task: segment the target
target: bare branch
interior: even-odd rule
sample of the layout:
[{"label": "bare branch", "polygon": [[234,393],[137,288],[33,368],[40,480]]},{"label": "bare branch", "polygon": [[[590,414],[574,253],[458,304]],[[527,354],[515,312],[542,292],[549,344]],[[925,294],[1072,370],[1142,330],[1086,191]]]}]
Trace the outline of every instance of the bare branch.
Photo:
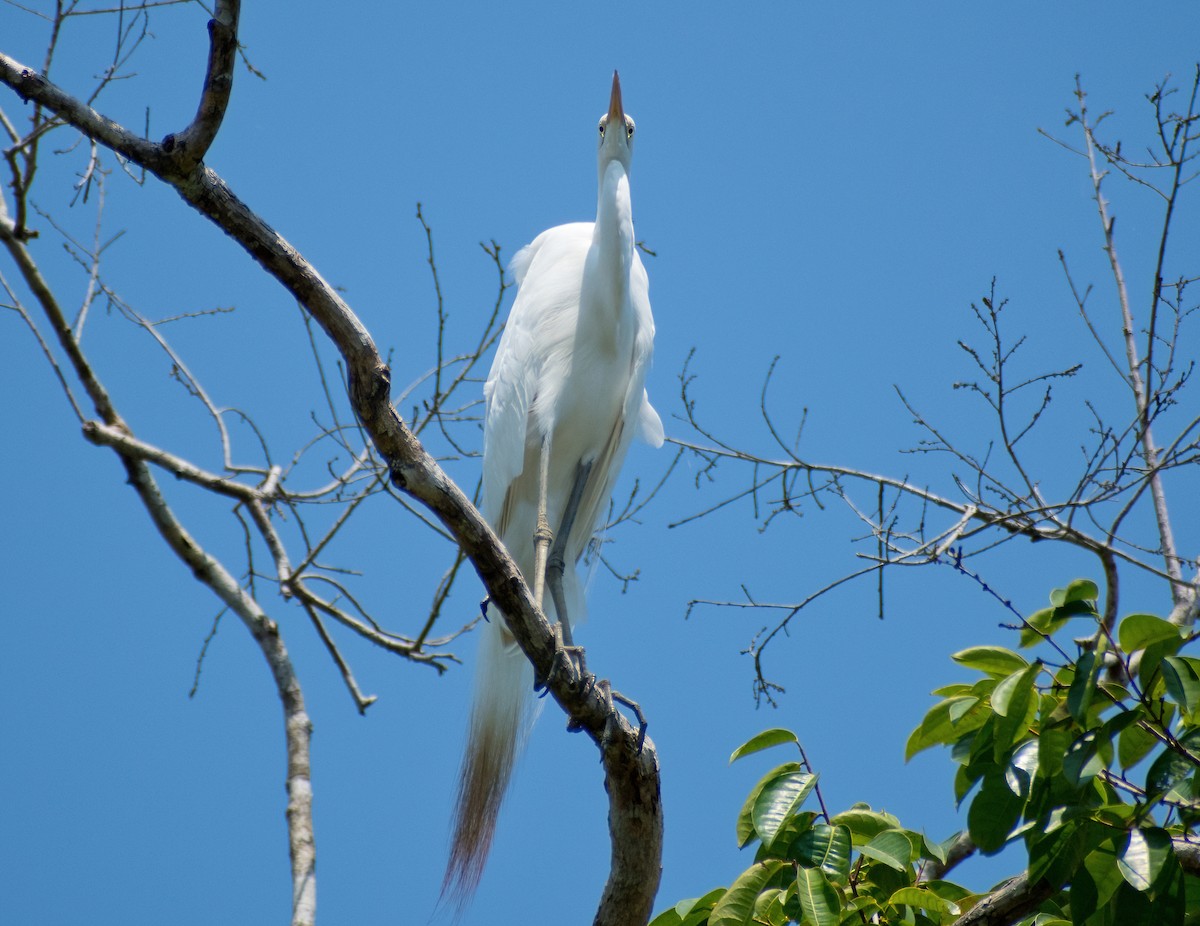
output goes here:
[{"label": "bare branch", "polygon": [[388,467],[393,484],[433,512],[469,556],[518,642],[576,728],[584,729],[600,749],[609,793],[613,864],[596,919],[597,924],[638,922],[648,918],[660,875],[662,825],[657,756],[651,740],[642,738],[605,695],[605,686],[585,684],[577,671],[561,672],[562,664],[572,665],[559,648],[543,614],[536,608],[516,566],[477,510],[430,456],[390,403],[391,375],[368,332],[338,294],[297,251],[235,195],[228,185],[204,163],[189,164],[179,151],[140,138],[71,97],[31,69],[0,54],[0,79],[22,97],[42,104],[83,132],[172,185],[186,201],[224,230],[308,310],[337,347],[346,365],[352,407]]}]

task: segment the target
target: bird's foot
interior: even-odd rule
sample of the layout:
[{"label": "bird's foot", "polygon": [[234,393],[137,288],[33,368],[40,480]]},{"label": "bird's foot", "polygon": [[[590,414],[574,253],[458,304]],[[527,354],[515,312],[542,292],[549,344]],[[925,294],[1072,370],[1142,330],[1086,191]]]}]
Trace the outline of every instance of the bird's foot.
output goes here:
[{"label": "bird's foot", "polygon": [[564,641],[564,625],[560,622],[555,622],[553,628],[555,647],[551,667],[547,677],[543,678],[535,674],[534,689],[540,698],[545,696],[550,682],[563,677],[571,687],[578,688],[581,694],[586,696],[595,682],[595,676],[587,673],[585,652],[582,647]]},{"label": "bird's foot", "polygon": [[574,645],[569,636],[569,631],[562,622],[556,622],[553,626],[555,649],[550,678],[556,678],[563,673],[572,687],[579,687],[582,694],[587,694],[596,678],[587,674],[585,652],[581,646]]},{"label": "bird's foot", "polygon": [[491,599],[490,595],[486,595],[480,602],[479,606],[482,618],[487,622],[491,622],[487,612]]},{"label": "bird's foot", "polygon": [[610,683],[606,678],[595,682],[605,700],[609,710],[608,718],[602,740],[602,751],[610,745],[616,734],[618,723],[618,714],[613,702],[619,703],[630,709],[638,720],[639,727],[636,745],[637,754],[641,754],[644,744],[648,722],[639,704],[635,701],[612,689]]}]

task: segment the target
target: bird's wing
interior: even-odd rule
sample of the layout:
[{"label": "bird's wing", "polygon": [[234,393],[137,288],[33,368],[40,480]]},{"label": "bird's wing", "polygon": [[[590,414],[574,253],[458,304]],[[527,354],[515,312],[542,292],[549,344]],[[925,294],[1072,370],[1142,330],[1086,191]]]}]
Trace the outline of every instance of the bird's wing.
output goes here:
[{"label": "bird's wing", "polygon": [[527,414],[530,406],[535,379],[529,361],[532,351],[532,328],[517,311],[521,304],[519,296],[503,332],[484,391],[486,411],[484,427],[483,512],[489,522],[497,526],[508,485],[521,473],[523,465]]},{"label": "bird's wing", "polygon": [[545,230],[513,257],[508,269],[518,285],[518,292],[501,338],[484,391],[485,406],[483,480],[483,512],[493,527],[502,531],[502,514],[509,486],[523,471],[529,434],[529,418],[541,376],[543,357],[534,347],[547,320],[539,317],[538,312],[561,300],[548,299],[543,284],[554,276],[551,271],[565,261],[582,260],[591,238],[592,223],[573,223]]},{"label": "bird's wing", "polygon": [[660,416],[650,403],[647,392],[644,388],[638,422],[638,434],[645,442],[656,448],[661,447],[665,440],[665,432]]},{"label": "bird's wing", "polygon": [[632,361],[630,383],[625,402],[625,416],[631,422],[636,421],[638,435],[653,447],[658,448],[664,443],[665,434],[660,416],[650,403],[644,383],[651,364],[655,329],[648,293],[648,277],[640,257],[635,249],[631,275],[631,299],[638,326]]}]

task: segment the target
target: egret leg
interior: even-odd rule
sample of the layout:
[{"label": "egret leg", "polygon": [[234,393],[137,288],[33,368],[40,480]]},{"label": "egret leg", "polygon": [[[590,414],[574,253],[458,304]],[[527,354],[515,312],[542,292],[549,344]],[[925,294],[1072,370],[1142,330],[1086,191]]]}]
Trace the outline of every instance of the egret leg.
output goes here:
[{"label": "egret leg", "polygon": [[535,601],[538,608],[542,609],[547,563],[547,554],[553,535],[549,525],[547,514],[548,478],[550,455],[550,435],[546,434],[542,442],[539,465],[538,504],[537,517],[534,534],[535,558],[535,566],[533,580]]},{"label": "egret leg", "polygon": [[593,466],[593,462],[582,463],[578,466],[576,476],[557,535],[550,553],[546,569],[546,579],[555,607],[561,629],[563,642],[566,647],[573,647],[573,640],[563,587],[563,580],[565,569],[565,553],[567,541],[571,533],[586,484]]}]

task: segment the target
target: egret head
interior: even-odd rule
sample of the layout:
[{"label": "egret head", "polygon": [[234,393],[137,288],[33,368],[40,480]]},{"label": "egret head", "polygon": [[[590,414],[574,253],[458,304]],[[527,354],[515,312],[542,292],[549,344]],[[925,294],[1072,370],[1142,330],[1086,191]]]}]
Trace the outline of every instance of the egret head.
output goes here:
[{"label": "egret head", "polygon": [[627,173],[630,167],[633,139],[635,128],[634,120],[624,112],[618,73],[614,71],[612,87],[608,112],[599,119],[599,168],[602,176],[608,163],[614,160],[621,161]]}]

